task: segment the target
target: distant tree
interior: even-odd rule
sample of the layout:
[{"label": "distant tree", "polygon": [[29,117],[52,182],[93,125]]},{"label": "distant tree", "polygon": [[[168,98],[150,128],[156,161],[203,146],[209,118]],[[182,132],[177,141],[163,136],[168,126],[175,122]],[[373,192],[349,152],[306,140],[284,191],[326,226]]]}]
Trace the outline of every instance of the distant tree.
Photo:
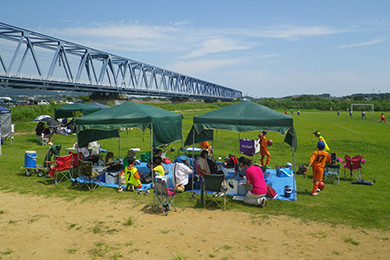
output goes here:
[{"label": "distant tree", "polygon": [[84,95],[77,97],[84,102],[89,102],[90,100],[89,96],[82,96]]}]

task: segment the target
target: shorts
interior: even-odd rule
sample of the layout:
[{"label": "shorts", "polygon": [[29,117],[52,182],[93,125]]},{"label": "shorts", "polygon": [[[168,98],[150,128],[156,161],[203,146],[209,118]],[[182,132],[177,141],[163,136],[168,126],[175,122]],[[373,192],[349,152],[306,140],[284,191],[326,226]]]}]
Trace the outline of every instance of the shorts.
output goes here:
[{"label": "shorts", "polygon": [[261,149],[260,152],[262,156],[270,156],[270,154],[268,150],[266,149]]},{"label": "shorts", "polygon": [[266,196],[266,194],[254,194],[250,192],[252,191],[248,191],[244,199],[244,203],[254,205],[259,205],[258,198],[261,198]]},{"label": "shorts", "polygon": [[323,178],[324,172],[324,168],[318,167],[314,167],[312,168],[313,170],[313,179],[316,181],[321,182]]}]

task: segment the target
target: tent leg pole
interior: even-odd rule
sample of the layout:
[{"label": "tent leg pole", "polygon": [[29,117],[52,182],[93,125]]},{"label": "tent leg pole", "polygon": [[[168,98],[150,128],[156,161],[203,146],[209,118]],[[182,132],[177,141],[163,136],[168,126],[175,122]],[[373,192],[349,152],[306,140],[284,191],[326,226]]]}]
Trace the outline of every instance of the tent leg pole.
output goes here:
[{"label": "tent leg pole", "polygon": [[[195,162],[194,157],[195,157],[194,155],[194,151],[195,135],[195,127],[193,130],[193,135],[192,150],[192,160],[193,164]],[[196,170],[196,166],[194,164],[194,168],[195,168],[192,175],[191,182],[192,195],[195,195],[194,194],[194,179]],[[191,196],[193,197],[195,196]]]},{"label": "tent leg pole", "polygon": [[[120,155],[121,147],[121,143],[120,132],[119,132],[118,145],[118,155],[119,157],[117,158],[121,158],[121,153]],[[121,130],[117,130],[119,131]]]},{"label": "tent leg pole", "polygon": [[292,146],[292,159],[293,163],[292,161],[293,165],[293,191],[295,191],[294,193],[294,197],[296,201],[297,199],[296,183],[295,176],[295,151],[294,153],[295,149],[294,144]]}]

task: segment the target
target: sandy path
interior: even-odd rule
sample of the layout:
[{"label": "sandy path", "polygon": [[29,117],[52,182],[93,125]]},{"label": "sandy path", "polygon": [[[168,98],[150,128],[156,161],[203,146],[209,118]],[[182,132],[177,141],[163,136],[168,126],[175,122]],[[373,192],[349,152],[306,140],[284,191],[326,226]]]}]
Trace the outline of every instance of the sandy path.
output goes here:
[{"label": "sandy path", "polygon": [[314,259],[389,259],[390,251],[390,232],[384,231],[361,229],[310,222],[306,223],[297,219],[281,216],[263,216],[259,207],[259,215],[230,211],[195,209],[187,208],[172,212],[166,217],[158,211],[154,213],[150,204],[146,206],[132,205],[131,200],[124,206],[113,200],[98,201],[86,200],[67,201],[60,198],[49,198],[0,192],[0,259],[171,259]]}]

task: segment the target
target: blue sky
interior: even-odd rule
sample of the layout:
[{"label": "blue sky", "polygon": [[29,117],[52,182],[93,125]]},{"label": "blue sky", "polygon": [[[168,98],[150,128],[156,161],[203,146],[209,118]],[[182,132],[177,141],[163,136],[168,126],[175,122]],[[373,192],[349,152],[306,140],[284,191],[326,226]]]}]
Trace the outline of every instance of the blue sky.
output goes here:
[{"label": "blue sky", "polygon": [[2,1],[1,22],[36,31],[139,61],[242,91],[244,95],[256,97],[281,97],[291,95],[328,93],[332,96],[343,96],[355,93],[381,93],[390,92],[390,0],[327,0],[243,1],[184,1],[147,1],[114,0],[52,1],[7,1]]}]

